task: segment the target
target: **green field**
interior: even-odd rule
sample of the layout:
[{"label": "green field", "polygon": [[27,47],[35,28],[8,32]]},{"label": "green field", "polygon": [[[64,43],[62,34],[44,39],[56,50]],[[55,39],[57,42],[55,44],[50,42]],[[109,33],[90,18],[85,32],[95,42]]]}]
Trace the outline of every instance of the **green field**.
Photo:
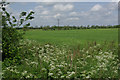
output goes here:
[{"label": "green field", "polygon": [[35,40],[39,42],[41,44],[51,43],[52,44],[63,45],[67,44],[65,45],[70,45],[74,46],[72,45],[84,44],[88,42],[91,42],[96,41],[98,43],[103,43],[105,41],[109,42],[110,41],[115,41],[117,44],[118,38],[118,29],[83,29],[79,30],[57,30],[53,31],[49,30],[50,31],[36,30],[28,30],[25,35],[25,37],[26,39]]}]

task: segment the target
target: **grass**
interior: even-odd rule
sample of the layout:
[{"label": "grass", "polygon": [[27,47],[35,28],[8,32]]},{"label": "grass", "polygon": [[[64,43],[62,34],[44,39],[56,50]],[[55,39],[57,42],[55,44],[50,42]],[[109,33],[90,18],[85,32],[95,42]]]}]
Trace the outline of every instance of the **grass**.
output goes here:
[{"label": "grass", "polygon": [[0,60],[0,80],[2,77],[2,62]]},{"label": "grass", "polygon": [[[19,64],[14,63],[10,63],[14,61],[5,60],[2,65],[3,71],[3,78],[20,78],[18,79],[30,78],[51,79],[77,79],[96,78],[104,78],[108,79],[113,78],[118,78],[118,67],[120,64],[118,64],[119,60],[118,59],[118,48],[117,44],[118,38],[118,29],[87,29],[83,30],[68,30],[52,31],[32,30],[28,30],[23,38],[27,39],[20,42],[20,46],[18,47],[21,51],[20,52],[20,57]],[[72,47],[72,49],[68,49],[63,45],[65,44]],[[84,45],[84,47],[80,47],[76,45]],[[59,45],[63,47],[58,47]],[[52,44],[47,44],[47,43],[51,43]],[[77,47],[75,49],[74,45],[75,46]]]},{"label": "grass", "polygon": [[3,78],[20,78],[17,80],[27,78],[38,78],[47,80],[56,79],[75,79],[82,80],[88,78],[105,78],[109,80],[109,78],[118,78],[118,65],[119,67],[118,61],[118,57],[117,53],[118,51],[114,43],[100,44],[92,44],[87,46],[82,49],[78,49],[74,51],[70,50],[67,49],[62,47],[61,49],[56,46],[55,46],[48,44],[42,46],[36,42],[35,41],[27,40],[25,41],[21,42],[21,57],[20,61],[21,63],[20,65],[16,65],[16,63],[15,63],[10,66],[6,66],[6,64],[10,64],[8,61],[3,63]]},{"label": "grass", "polygon": [[118,29],[83,29],[85,30],[81,29],[83,30],[61,30],[51,31],[35,30],[28,30],[25,35],[24,37],[27,39],[34,40],[38,41],[40,44],[44,44],[48,43],[60,45],[70,45],[75,46],[80,44],[84,44],[88,42],[91,42],[96,41],[98,43],[103,43],[105,41],[109,42],[110,41],[115,41],[117,44],[118,40]]}]

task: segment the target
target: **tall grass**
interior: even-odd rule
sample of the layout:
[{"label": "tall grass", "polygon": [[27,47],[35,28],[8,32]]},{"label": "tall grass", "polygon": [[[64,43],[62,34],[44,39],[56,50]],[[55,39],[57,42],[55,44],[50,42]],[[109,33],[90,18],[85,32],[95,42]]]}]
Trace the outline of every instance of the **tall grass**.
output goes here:
[{"label": "tall grass", "polygon": [[20,45],[21,51],[21,64],[17,65],[15,63],[9,66],[5,66],[6,63],[8,63],[4,61],[3,66],[3,78],[20,78],[18,79],[25,78],[32,78],[51,79],[69,79],[77,79],[96,78],[118,78],[118,65],[119,67],[118,60],[118,48],[115,44],[114,42],[109,43],[105,42],[104,44],[97,44],[96,42],[90,43],[85,47],[84,48],[80,48],[80,46],[74,49],[68,49],[64,48],[64,46],[60,48],[57,46],[49,44],[41,45],[36,42],[37,41],[26,40],[21,42],[21,47]]}]

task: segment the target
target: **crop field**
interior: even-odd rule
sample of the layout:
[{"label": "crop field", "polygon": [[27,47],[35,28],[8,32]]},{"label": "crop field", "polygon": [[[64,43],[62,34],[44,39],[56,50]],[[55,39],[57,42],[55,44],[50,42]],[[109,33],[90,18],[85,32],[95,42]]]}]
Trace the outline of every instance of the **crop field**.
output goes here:
[{"label": "crop field", "polygon": [[118,41],[118,29],[87,29],[83,30],[83,29],[81,30],[57,30],[53,31],[49,30],[50,31],[36,30],[30,30],[26,32],[25,37],[26,39],[35,40],[39,42],[40,44],[44,44],[49,43],[57,45],[66,45],[64,44],[68,45],[73,46],[81,44],[85,45],[88,42],[94,42],[96,41],[98,43],[103,43],[104,41],[109,42],[114,41],[116,44]]}]

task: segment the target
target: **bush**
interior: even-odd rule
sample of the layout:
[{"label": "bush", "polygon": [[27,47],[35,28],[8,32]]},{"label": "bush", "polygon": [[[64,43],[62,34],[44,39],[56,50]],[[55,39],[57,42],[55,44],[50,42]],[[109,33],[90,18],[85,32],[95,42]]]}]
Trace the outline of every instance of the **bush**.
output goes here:
[{"label": "bush", "polygon": [[27,14],[27,12],[21,12],[21,14],[20,14],[18,19],[15,18],[15,16],[13,16],[6,11],[5,7],[2,6],[1,8],[2,10],[2,27],[3,25],[2,32],[2,51],[3,49],[2,58],[3,62],[4,60],[10,58],[8,59],[13,60],[13,58],[17,58],[20,59],[19,46],[19,42],[23,37],[23,32],[21,32],[14,28],[17,27],[23,26],[23,27],[24,32],[29,25],[30,27],[30,23],[25,24],[23,25],[24,22],[30,20],[31,20],[35,17],[30,16],[35,13],[32,11],[31,12]]},{"label": "bush", "polygon": [[5,58],[10,58],[11,59],[15,57],[19,52],[19,47],[18,49],[20,39],[22,39],[23,35],[23,33],[18,32],[15,28],[9,27],[4,27],[2,30],[2,51],[3,49],[2,57],[3,61]]}]

